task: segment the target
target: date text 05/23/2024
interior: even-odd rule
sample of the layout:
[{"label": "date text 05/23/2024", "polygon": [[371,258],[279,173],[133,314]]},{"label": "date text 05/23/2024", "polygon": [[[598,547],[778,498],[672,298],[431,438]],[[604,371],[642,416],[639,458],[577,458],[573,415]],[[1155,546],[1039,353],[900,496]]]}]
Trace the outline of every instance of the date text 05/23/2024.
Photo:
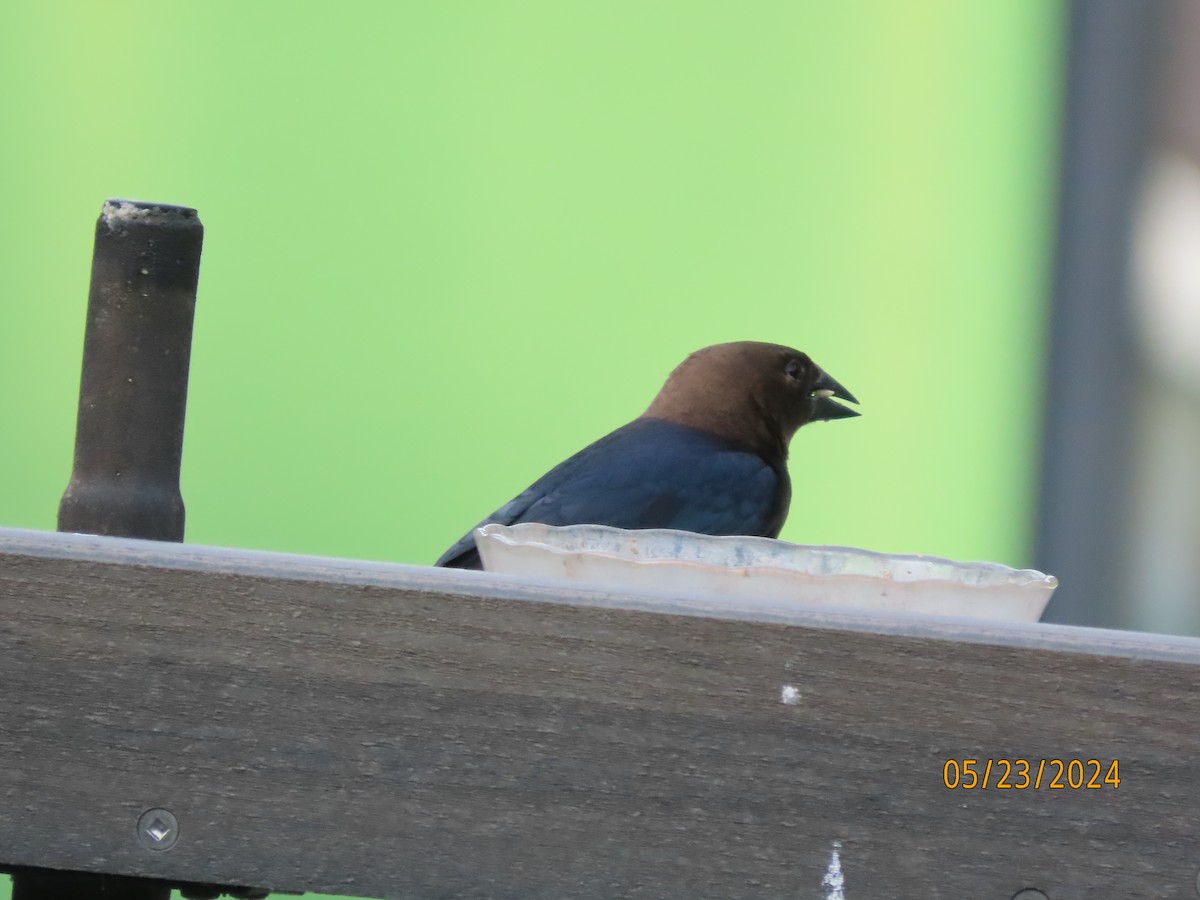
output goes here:
[{"label": "date text 05/23/2024", "polygon": [[977,790],[990,789],[1003,790],[1050,789],[1118,789],[1120,785],[1119,761],[1115,759],[1106,763],[1096,759],[1049,759],[1031,760],[1022,758],[1006,759],[964,759],[948,759],[943,767],[943,784],[949,790]]}]

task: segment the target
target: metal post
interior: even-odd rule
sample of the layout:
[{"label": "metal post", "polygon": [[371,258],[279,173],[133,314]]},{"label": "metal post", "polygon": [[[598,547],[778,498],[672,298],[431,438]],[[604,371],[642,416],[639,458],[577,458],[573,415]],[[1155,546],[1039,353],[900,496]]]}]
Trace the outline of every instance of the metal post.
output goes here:
[{"label": "metal post", "polygon": [[194,208],[110,199],[97,220],[83,359],[73,474],[59,507],[58,530],[182,542],[184,531],[184,509],[179,482],[190,351],[203,228]]}]

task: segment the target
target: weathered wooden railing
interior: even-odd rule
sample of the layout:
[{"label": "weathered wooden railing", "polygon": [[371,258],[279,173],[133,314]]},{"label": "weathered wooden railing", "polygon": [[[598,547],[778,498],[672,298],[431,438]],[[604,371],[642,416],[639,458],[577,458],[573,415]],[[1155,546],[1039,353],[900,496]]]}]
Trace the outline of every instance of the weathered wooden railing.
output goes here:
[{"label": "weathered wooden railing", "polygon": [[[187,368],[178,339],[191,314],[153,301],[191,302],[185,245],[144,233],[110,243],[124,262],[95,266],[75,472],[60,514],[62,527],[124,537],[0,530],[0,868],[14,872],[14,900],[93,896],[158,900],[175,884],[196,898],[241,886],[390,898],[958,898],[1192,897],[1200,864],[1200,640],[1041,625],[1001,625],[796,608],[786,614],[667,596],[620,593],[447,570],[188,546],[133,538],[182,536],[177,480]],[[116,225],[191,229],[187,214],[146,205],[166,218],[125,210]],[[157,339],[143,317],[175,317]]]},{"label": "weathered wooden railing", "polygon": [[[998,625],[797,610],[787,616],[444,570],[96,537],[2,530],[0,545],[0,863],[163,879],[395,898],[819,897],[837,845],[847,898],[1009,898],[1026,887],[1052,898],[1192,896],[1200,858],[1195,829],[1200,797],[1200,641],[1053,626]],[[946,788],[945,762],[1014,758],[1067,760],[1119,761],[1119,787],[1053,787],[997,789],[997,764],[986,789]],[[157,849],[138,821],[155,808],[170,812],[167,849]]]}]

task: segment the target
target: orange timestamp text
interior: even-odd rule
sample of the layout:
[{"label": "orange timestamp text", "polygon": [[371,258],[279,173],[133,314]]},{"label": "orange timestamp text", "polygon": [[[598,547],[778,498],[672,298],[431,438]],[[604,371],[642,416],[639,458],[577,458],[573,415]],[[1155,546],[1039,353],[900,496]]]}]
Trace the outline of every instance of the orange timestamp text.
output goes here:
[{"label": "orange timestamp text", "polygon": [[946,788],[952,790],[994,789],[999,790],[1052,789],[1118,789],[1120,785],[1119,761],[1115,759],[1107,763],[1094,759],[984,759],[947,759],[943,767],[943,782]]}]

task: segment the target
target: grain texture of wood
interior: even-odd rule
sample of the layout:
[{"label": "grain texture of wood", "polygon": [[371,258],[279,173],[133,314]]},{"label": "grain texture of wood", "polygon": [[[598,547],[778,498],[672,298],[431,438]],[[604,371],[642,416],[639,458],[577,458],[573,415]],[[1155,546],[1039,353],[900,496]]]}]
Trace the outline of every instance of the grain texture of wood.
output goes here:
[{"label": "grain texture of wood", "polygon": [[[0,529],[0,863],[387,898],[816,898],[837,845],[848,898],[1007,898],[1036,886],[1051,898],[1194,897],[1200,850],[1195,824],[1200,794],[1200,641],[1049,626],[1010,626],[805,610],[766,613],[660,596],[626,595],[434,569]],[[1119,759],[1120,788],[949,791],[942,781],[946,759]],[[178,843],[166,853],[144,849],[134,826],[151,807],[169,808],[181,823]]]}]

